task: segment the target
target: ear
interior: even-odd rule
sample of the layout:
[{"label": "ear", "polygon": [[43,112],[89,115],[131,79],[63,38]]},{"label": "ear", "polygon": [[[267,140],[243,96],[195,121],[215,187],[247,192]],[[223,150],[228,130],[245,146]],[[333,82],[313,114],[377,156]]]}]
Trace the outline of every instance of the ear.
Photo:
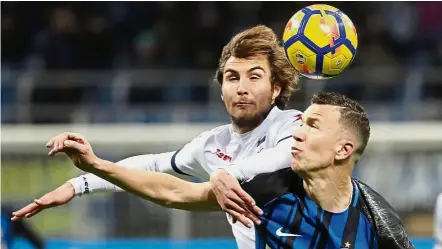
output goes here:
[{"label": "ear", "polygon": [[276,98],[278,97],[281,91],[281,86],[278,84],[274,84],[273,89],[272,100],[272,104],[274,103]]},{"label": "ear", "polygon": [[348,141],[343,141],[343,143],[340,143],[336,148],[335,160],[344,160],[350,157],[353,153],[355,149],[355,146],[353,142],[346,140]]}]

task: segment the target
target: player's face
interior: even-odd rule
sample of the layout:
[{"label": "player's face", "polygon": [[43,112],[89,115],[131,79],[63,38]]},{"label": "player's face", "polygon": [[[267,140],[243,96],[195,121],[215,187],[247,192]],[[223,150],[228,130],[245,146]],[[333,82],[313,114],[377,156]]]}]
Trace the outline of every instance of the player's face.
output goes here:
[{"label": "player's face", "polygon": [[230,57],[226,62],[224,72],[222,87],[223,100],[227,110],[235,123],[239,125],[243,124],[248,124],[260,119],[263,113],[267,112],[275,98],[280,94],[280,87],[277,85],[272,86],[271,81],[271,71],[269,63],[265,56],[257,56],[257,57],[242,59],[234,57]]},{"label": "player's face", "polygon": [[332,165],[336,155],[336,149],[339,144],[340,124],[339,125],[340,112],[338,107],[327,105],[321,105],[313,104],[303,113],[303,125],[294,131],[294,142],[292,148],[292,170],[299,172],[305,172],[317,170]]}]

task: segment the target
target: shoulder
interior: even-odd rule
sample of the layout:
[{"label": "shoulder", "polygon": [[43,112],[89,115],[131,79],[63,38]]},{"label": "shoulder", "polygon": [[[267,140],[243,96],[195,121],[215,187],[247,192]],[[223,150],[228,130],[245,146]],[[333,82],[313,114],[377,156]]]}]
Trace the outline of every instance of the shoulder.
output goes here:
[{"label": "shoulder", "polygon": [[283,124],[296,122],[302,118],[302,112],[298,110],[293,109],[283,110],[279,110],[278,108],[278,111],[273,121],[275,123],[279,123]]},{"label": "shoulder", "polygon": [[253,178],[242,183],[241,185],[245,191],[249,193],[257,202],[258,206],[262,206],[274,199],[284,195],[288,193],[297,193],[302,187],[302,179],[290,168],[286,168],[271,173],[267,173],[258,175]]},{"label": "shoulder", "polygon": [[378,193],[366,184],[356,179],[353,179],[360,192],[363,201],[362,208],[363,213],[372,225],[378,237],[379,248],[399,248],[403,249],[414,248],[409,240],[402,222],[398,214],[392,206]]},{"label": "shoulder", "polygon": [[278,109],[272,119],[271,123],[271,130],[274,132],[278,133],[284,130],[290,129],[294,127],[299,126],[302,122],[302,112],[297,110],[292,109],[286,110],[280,110]]},{"label": "shoulder", "polygon": [[293,109],[287,110],[280,110],[278,109],[272,118],[271,123],[268,130],[270,140],[277,144],[283,139],[290,137],[293,133],[293,129],[299,126],[302,122],[302,112]]},{"label": "shoulder", "polygon": [[204,142],[213,137],[218,136],[224,136],[230,132],[229,129],[230,125],[228,124],[226,125],[219,126],[209,130],[207,130],[201,133],[196,137],[191,141],[193,142]]}]

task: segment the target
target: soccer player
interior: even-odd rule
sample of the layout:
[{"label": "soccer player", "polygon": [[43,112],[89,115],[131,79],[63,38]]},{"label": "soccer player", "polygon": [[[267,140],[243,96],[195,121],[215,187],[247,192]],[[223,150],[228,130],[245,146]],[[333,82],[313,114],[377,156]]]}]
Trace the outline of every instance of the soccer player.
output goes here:
[{"label": "soccer player", "polygon": [[[221,87],[221,96],[232,122],[203,133],[179,150],[166,153],[134,156],[116,163],[120,166],[154,172],[164,172],[187,180],[190,175],[207,182],[213,172],[221,168],[228,170],[237,168],[236,174],[245,177],[256,174],[261,168],[266,167],[269,172],[290,166],[290,149],[293,129],[299,125],[301,112],[294,110],[284,110],[290,97],[298,83],[298,74],[286,59],[284,50],[275,33],[267,27],[260,25],[239,33],[223,48],[215,78]],[[120,191],[122,189],[92,174],[87,174],[70,180],[55,190],[46,194],[38,200],[13,213],[13,220],[32,216],[47,208],[67,203],[76,196],[86,195],[90,193]],[[233,233],[240,248],[249,248],[254,242],[254,230],[232,220],[228,219],[232,225]],[[246,206],[237,198],[238,203],[231,201],[226,210],[233,218],[244,219],[243,214],[249,215],[250,219],[257,219],[246,211]],[[47,146],[52,147],[49,156],[63,150],[65,141],[74,136],[67,133],[55,137],[48,142]],[[272,157],[272,164],[266,161]],[[249,205],[249,209],[255,208]]]},{"label": "soccer player", "polygon": [[[303,115],[301,128],[294,129],[291,153],[292,160],[291,167],[268,173],[259,174],[242,183],[243,188],[252,195],[263,212],[260,216],[260,222],[256,222],[256,245],[247,245],[251,248],[261,249],[270,248],[323,248],[392,249],[399,248],[404,249],[413,248],[406,234],[402,223],[392,207],[379,194],[363,183],[351,177],[353,169],[366,147],[370,133],[369,121],[361,105],[345,96],[333,93],[318,93],[312,97],[311,105]],[[190,183],[162,173],[149,173],[121,167],[113,163],[102,160],[95,156],[89,143],[81,136],[72,134],[70,140],[64,141],[65,151],[77,167],[92,173],[142,197],[167,206],[186,209],[195,205],[203,209],[214,209],[217,204],[211,183]],[[270,157],[268,164],[274,160]]]}]

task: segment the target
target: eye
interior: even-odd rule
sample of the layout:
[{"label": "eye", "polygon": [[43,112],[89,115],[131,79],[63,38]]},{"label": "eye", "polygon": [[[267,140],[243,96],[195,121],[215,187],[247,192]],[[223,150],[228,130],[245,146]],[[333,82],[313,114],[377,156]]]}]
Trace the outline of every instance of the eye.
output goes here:
[{"label": "eye", "polygon": [[232,76],[228,76],[227,79],[229,81],[234,81],[238,80],[238,77],[231,75]]},{"label": "eye", "polygon": [[260,79],[261,77],[261,76],[257,74],[254,74],[249,78],[253,81],[255,81]]},{"label": "eye", "polygon": [[311,126],[312,127],[316,129],[318,129],[318,125],[316,123],[312,123]]}]

